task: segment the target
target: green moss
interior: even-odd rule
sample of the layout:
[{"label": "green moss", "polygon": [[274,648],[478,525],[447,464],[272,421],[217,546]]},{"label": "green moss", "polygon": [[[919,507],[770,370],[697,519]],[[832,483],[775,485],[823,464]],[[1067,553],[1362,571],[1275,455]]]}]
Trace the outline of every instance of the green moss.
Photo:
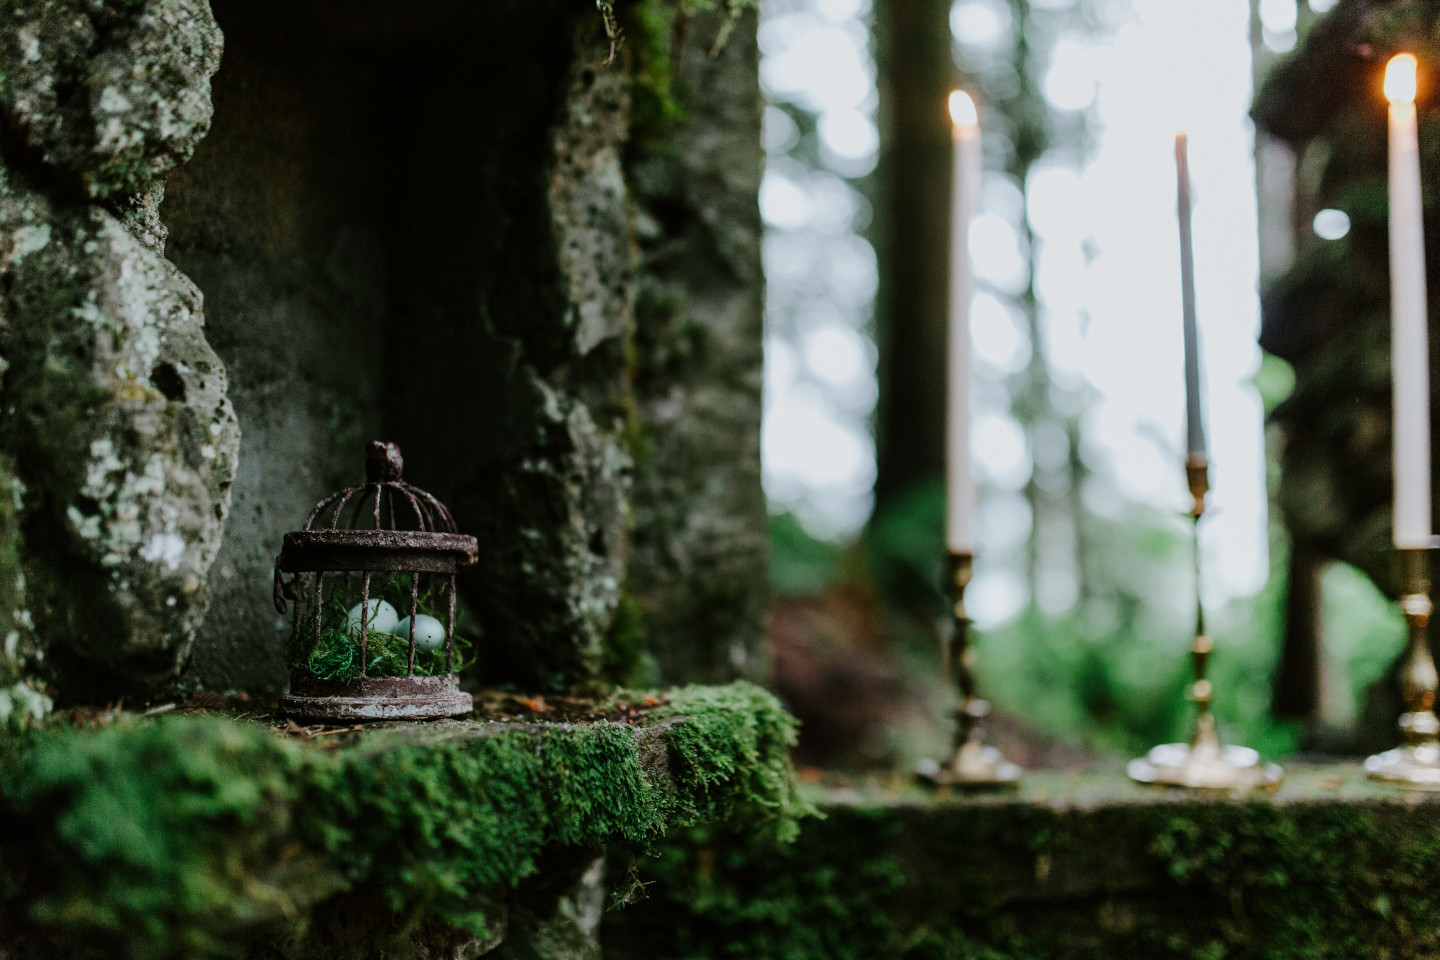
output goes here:
[{"label": "green moss", "polygon": [[[409,637],[372,629],[367,632],[363,672],[359,633],[346,627],[350,611],[362,603],[362,592],[342,582],[327,588],[324,600],[320,635],[315,639],[313,620],[305,620],[307,639],[303,644],[300,664],[318,678],[325,680],[350,681],[365,675],[376,677],[404,677],[411,671]],[[471,644],[460,635],[462,616],[458,616],[449,669],[444,648],[428,651],[417,648],[413,665],[415,675],[429,676],[461,671],[472,661],[468,654]],[[375,623],[378,602],[386,602],[407,618],[411,607],[409,578],[374,578],[370,584],[370,623]],[[423,614],[443,613],[449,604],[444,595],[448,585],[430,583],[418,594],[416,608]]]},{"label": "green moss", "polygon": [[0,913],[9,938],[47,942],[57,937],[79,944],[112,944],[120,956],[148,957],[224,954],[231,934],[291,913],[307,890],[334,890],[315,859],[285,842],[293,827],[295,783],[312,761],[301,749],[256,727],[217,720],[172,719],[157,723],[126,721],[98,730],[51,729],[6,744],[0,771],[0,804],[8,830],[0,854],[5,879]]},{"label": "green moss", "polygon": [[396,911],[420,906],[479,934],[487,933],[487,912],[473,907],[476,892],[509,886],[534,873],[539,856],[547,846],[616,843],[640,848],[660,836],[676,818],[679,806],[660,794],[641,765],[633,727],[602,722],[591,725],[526,726],[463,742],[438,744],[426,749],[387,750],[380,735],[354,761],[333,767],[315,781],[311,804],[320,813],[317,840],[346,865],[353,882],[384,876],[387,907]]},{"label": "green moss", "polygon": [[147,721],[130,716],[96,730],[58,725],[0,740],[0,816],[8,826],[0,838],[0,938],[26,946],[14,956],[76,955],[77,944],[103,944],[108,957],[230,956],[277,937],[302,942],[343,916],[359,944],[393,935],[395,926],[439,924],[485,937],[492,929],[496,904],[522,880],[537,873],[547,849],[614,844],[641,852],[674,827],[724,817],[760,836],[787,837],[806,808],[794,791],[786,752],[794,724],[770,695],[746,684],[718,689],[686,688],[653,713],[649,727],[614,722],[399,725],[304,742],[286,739],[260,723],[170,715]]},{"label": "green moss", "polygon": [[1053,774],[1023,799],[984,798],[955,802],[910,795],[829,800],[821,806],[826,818],[806,820],[797,842],[785,846],[705,828],[673,841],[639,871],[649,899],[611,914],[603,935],[609,958],[901,958],[1109,958],[1125,956],[1275,960],[1356,956],[1427,957],[1440,945],[1440,893],[1433,881],[1433,864],[1440,853],[1440,805],[1361,787],[1354,769],[1309,774],[1291,797],[1230,801],[1145,793],[1111,778],[1099,795]]},{"label": "green moss", "polygon": [[677,755],[672,768],[680,790],[675,803],[679,823],[719,821],[752,834],[787,842],[796,835],[798,817],[814,812],[809,803],[798,793],[788,752],[796,741],[796,724],[770,693],[751,683],[742,681],[719,687],[692,685],[676,691],[661,714],[687,721],[672,727],[667,740]]},{"label": "green moss", "polygon": [[611,0],[596,0],[612,42],[622,36],[629,39],[633,53],[634,139],[645,150],[665,149],[658,137],[666,128],[687,118],[675,89],[679,80],[675,72],[675,44],[685,34],[684,21],[692,15],[719,10],[723,19],[711,52],[716,53],[726,45],[736,23],[747,11],[758,8],[758,0],[641,0],[625,8],[621,19],[617,20]]},{"label": "green moss", "polygon": [[[317,678],[328,680],[350,681],[362,677],[360,635],[337,627],[323,632],[304,663]],[[371,631],[366,636],[365,658],[367,662],[364,674],[373,677],[404,677],[410,670],[409,639],[396,634]],[[432,651],[416,649],[412,673],[418,676],[440,675],[458,671],[464,664],[464,657],[454,659],[454,670],[447,669],[445,654],[443,648]]]}]

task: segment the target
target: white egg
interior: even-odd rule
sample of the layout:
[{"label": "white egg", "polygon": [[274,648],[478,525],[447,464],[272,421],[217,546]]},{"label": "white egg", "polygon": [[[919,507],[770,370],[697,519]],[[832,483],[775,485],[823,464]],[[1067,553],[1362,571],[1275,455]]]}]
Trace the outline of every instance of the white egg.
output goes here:
[{"label": "white egg", "polygon": [[[369,607],[368,631],[384,633],[395,633],[399,620],[398,613],[392,605],[383,600],[370,600]],[[362,604],[357,604],[347,612],[347,629],[350,633],[358,635],[362,619]]]},{"label": "white egg", "polygon": [[[439,650],[445,643],[445,629],[438,619],[425,614],[418,614],[416,618],[415,637],[415,646],[417,650],[432,651]],[[410,620],[408,616],[401,620],[393,632],[405,639],[409,638]]]}]

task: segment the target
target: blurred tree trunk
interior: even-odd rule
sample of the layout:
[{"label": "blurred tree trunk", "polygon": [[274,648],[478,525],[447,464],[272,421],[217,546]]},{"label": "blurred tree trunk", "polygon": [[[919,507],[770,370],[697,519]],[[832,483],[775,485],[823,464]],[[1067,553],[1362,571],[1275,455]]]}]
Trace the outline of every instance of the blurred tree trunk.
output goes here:
[{"label": "blurred tree trunk", "polygon": [[946,100],[958,80],[950,51],[949,0],[880,0],[876,5],[875,33],[882,144],[879,166],[874,238],[878,255],[880,284],[875,308],[880,360],[877,426],[877,512],[922,482],[940,480],[944,468],[948,262],[952,148]]},{"label": "blurred tree trunk", "polygon": [[1295,544],[1290,556],[1285,607],[1285,621],[1280,653],[1273,684],[1272,713],[1277,717],[1309,720],[1315,717],[1321,698],[1320,610],[1321,592],[1320,579],[1325,560],[1322,555],[1302,544]]}]

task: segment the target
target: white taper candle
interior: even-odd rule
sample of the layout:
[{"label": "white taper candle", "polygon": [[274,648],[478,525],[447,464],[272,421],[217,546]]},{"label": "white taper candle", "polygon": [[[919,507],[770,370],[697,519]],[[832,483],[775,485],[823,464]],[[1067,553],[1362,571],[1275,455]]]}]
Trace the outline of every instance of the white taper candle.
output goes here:
[{"label": "white taper candle", "polygon": [[1177,169],[1177,190],[1181,269],[1183,338],[1187,413],[1187,458],[1205,458],[1206,448],[1201,407],[1198,332],[1196,313],[1192,233],[1191,226],[1192,202],[1187,153],[1188,141],[1185,132],[1178,132],[1175,137],[1175,154]]},{"label": "white taper candle", "polygon": [[947,450],[947,548],[953,553],[973,553],[974,543],[975,484],[970,449],[972,374],[969,316],[974,287],[968,239],[970,223],[978,206],[982,165],[981,144],[977,110],[973,100],[963,91],[954,91],[949,100],[954,143],[950,259],[948,351]]},{"label": "white taper candle", "polygon": [[1399,548],[1422,548],[1430,545],[1431,515],[1429,391],[1429,359],[1421,188],[1415,98],[1417,61],[1412,54],[1399,54],[1387,64],[1384,87],[1389,106],[1389,240],[1392,298],[1393,456],[1394,480],[1394,543]]}]

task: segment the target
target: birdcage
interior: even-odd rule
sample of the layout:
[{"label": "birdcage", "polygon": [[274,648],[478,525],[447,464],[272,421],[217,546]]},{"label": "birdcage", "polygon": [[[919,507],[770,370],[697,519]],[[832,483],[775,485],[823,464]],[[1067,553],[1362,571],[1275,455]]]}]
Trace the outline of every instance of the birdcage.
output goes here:
[{"label": "birdcage", "polygon": [[294,622],[291,646],[291,692],[279,704],[284,715],[305,721],[340,722],[437,718],[468,713],[473,707],[471,695],[460,690],[458,674],[462,654],[457,636],[456,571],[476,562],[477,540],[458,533],[448,509],[432,495],[402,480],[403,458],[397,445],[376,441],[367,448],[367,482],[329,495],[315,506],[301,530],[287,533],[274,570],[274,603],[282,615],[292,605]]}]

